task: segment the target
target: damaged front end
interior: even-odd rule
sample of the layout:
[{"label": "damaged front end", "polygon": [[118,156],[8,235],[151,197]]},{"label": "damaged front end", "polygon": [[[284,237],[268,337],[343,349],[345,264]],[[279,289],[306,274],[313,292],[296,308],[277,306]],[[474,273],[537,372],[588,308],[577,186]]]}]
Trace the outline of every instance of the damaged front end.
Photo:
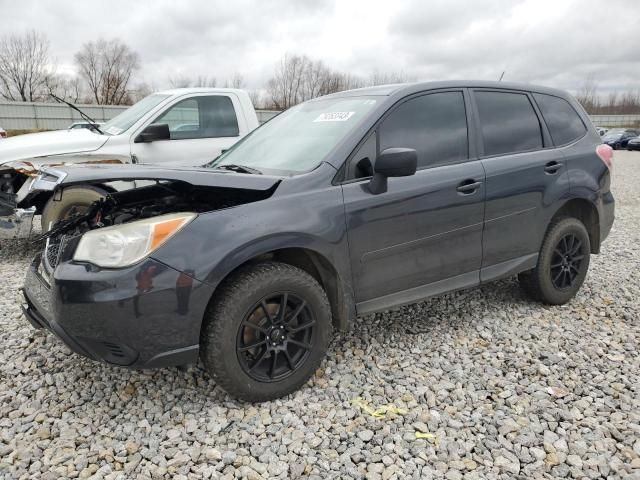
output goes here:
[{"label": "damaged front end", "polygon": [[126,158],[104,158],[88,155],[63,155],[65,156],[43,157],[19,161],[6,162],[0,166],[0,239],[8,239],[27,238],[31,235],[34,216],[41,213],[43,206],[60,180],[64,178],[64,175],[52,177],[46,173],[47,168],[80,164],[92,165],[99,164],[122,164],[126,162]]},{"label": "damaged front end", "polygon": [[[230,174],[215,174],[208,172],[198,172],[201,178],[199,184],[188,183],[184,175],[185,171],[181,171],[182,179],[169,179],[169,174],[159,179],[127,179],[139,185],[125,190],[109,192],[106,197],[94,202],[84,212],[75,212],[53,225],[51,229],[40,236],[36,240],[47,240],[43,258],[44,277],[49,276],[60,261],[71,259],[81,238],[85,233],[98,229],[118,226],[141,220],[187,212],[197,214],[229,208],[266,199],[272,195],[281,179],[272,178],[268,181],[264,180],[256,185],[242,185],[242,175]],[[212,181],[206,182],[208,176],[215,177]],[[65,172],[54,172],[59,175]],[[224,181],[228,178],[235,181]]]}]

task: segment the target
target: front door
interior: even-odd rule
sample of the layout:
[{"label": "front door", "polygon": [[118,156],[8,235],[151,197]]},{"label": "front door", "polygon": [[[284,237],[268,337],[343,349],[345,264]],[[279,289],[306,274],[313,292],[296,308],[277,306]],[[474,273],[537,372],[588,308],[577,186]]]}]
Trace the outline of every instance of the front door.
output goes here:
[{"label": "front door", "polygon": [[164,140],[147,143],[134,143],[137,132],[131,138],[131,151],[138,163],[193,166],[200,166],[216,158],[221,152],[234,144],[240,137],[240,127],[234,104],[234,97],[226,95],[215,95],[210,94],[194,96],[181,100],[170,106],[149,124],[168,124],[171,136],[169,140]]},{"label": "front door", "polygon": [[[482,232],[484,216],[485,174],[480,160],[469,160],[467,118],[463,91],[445,91],[413,97],[398,106],[384,118],[372,135],[350,160],[349,175],[356,176],[343,184],[343,192],[351,261],[358,313],[365,313],[412,301],[453,288],[461,288],[478,283],[482,254]],[[388,192],[376,195],[370,193],[367,187],[370,169],[367,165],[380,151],[392,147],[414,148],[418,153],[418,171],[414,176],[388,179]]]}]

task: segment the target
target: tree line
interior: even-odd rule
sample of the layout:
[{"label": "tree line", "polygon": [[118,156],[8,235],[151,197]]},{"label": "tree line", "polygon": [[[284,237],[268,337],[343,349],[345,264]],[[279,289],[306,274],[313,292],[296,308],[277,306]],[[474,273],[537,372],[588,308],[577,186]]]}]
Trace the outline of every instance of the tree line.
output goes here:
[{"label": "tree line", "polygon": [[[50,44],[46,36],[33,30],[21,34],[6,35],[0,38],[0,98],[12,101],[38,102],[51,100],[53,95],[74,103],[92,103],[106,105],[130,105],[155,90],[154,86],[144,83],[134,83],[135,74],[142,68],[139,53],[118,39],[99,39],[85,43],[73,57],[77,75],[58,73],[53,58],[50,53]],[[333,69],[320,60],[314,60],[305,55],[286,54],[275,66],[272,74],[263,88],[248,91],[255,107],[282,110],[312,98],[345,90],[383,84],[415,81],[402,72],[392,73],[376,71],[365,78]],[[597,82],[590,76],[575,96],[590,114],[624,114],[640,112],[640,90],[619,92],[614,91],[605,96],[599,95]],[[189,87],[210,87],[247,88],[242,74],[236,73],[230,78],[219,82],[217,78],[205,75],[190,77],[181,75],[168,77],[167,82],[172,88]]]},{"label": "tree line", "polygon": [[589,114],[600,115],[625,114],[636,114],[640,113],[640,89],[633,90],[629,90],[622,92],[614,91],[610,92],[606,95],[599,95],[599,85],[592,76],[586,78],[584,83],[577,93],[576,98],[582,105]]}]

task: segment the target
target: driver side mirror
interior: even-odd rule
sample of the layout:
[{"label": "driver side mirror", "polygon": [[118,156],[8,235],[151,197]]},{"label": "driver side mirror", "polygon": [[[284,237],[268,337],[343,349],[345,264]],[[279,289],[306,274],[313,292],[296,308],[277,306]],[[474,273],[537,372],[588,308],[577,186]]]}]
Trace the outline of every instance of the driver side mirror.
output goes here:
[{"label": "driver side mirror", "polygon": [[401,148],[387,148],[377,157],[374,168],[374,174],[368,186],[369,190],[372,194],[379,194],[387,191],[387,181],[388,177],[397,177],[410,176],[415,174],[417,169],[417,153],[415,149]]},{"label": "driver side mirror", "polygon": [[154,141],[163,140],[169,140],[171,135],[168,124],[151,124],[144,129],[134,140],[134,143],[149,143]]}]

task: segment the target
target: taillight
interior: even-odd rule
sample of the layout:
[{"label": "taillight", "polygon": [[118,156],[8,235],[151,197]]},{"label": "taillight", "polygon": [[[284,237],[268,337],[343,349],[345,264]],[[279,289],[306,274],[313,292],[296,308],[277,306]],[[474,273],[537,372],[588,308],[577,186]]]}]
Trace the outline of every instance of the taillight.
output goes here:
[{"label": "taillight", "polygon": [[614,169],[613,168],[613,149],[609,145],[601,144],[596,148],[596,152],[599,157],[605,164],[610,170]]}]

